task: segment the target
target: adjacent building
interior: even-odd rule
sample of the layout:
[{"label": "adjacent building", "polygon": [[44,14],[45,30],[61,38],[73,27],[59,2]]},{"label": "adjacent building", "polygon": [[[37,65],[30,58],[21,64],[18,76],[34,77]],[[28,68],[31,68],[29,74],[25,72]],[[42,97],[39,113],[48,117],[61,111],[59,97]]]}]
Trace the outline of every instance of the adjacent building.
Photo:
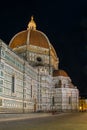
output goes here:
[{"label": "adjacent building", "polygon": [[0,112],[12,112],[10,113],[19,112],[27,112],[46,111],[44,112],[56,110],[57,111],[74,111],[78,110],[78,102],[79,92],[76,86],[73,85],[71,80],[67,73],[59,68],[59,59],[55,50],[53,46],[50,42],[47,36],[42,32],[36,29],[36,24],[32,16],[27,29],[16,34],[11,40],[8,47],[1,39],[0,41]]}]

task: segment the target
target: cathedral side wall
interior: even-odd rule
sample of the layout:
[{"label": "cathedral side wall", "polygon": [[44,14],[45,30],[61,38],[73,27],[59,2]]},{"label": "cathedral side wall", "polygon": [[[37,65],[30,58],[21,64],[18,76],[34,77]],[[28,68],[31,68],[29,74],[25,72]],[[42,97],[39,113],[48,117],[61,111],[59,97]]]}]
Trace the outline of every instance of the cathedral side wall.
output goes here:
[{"label": "cathedral side wall", "polygon": [[37,75],[35,71],[28,65],[27,64],[24,60],[19,57],[13,52],[3,43],[0,46],[0,102],[1,100],[0,108],[0,112],[27,112],[34,111],[34,106],[36,110],[37,109],[35,105],[37,98]]}]

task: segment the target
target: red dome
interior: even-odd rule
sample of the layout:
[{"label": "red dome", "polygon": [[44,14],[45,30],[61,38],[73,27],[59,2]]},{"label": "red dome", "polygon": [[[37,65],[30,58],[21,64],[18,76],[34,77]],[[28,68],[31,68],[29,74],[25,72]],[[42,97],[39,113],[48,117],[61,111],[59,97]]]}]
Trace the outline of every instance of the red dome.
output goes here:
[{"label": "red dome", "polygon": [[54,70],[53,75],[54,77],[59,76],[69,77],[67,73],[63,70]]}]

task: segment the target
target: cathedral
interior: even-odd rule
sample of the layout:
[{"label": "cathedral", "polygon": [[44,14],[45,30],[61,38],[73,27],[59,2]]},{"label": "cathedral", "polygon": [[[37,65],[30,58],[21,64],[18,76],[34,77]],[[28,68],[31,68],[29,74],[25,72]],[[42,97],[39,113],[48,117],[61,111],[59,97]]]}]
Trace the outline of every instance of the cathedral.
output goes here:
[{"label": "cathedral", "polygon": [[38,112],[48,112],[55,111],[60,112],[73,111],[77,111],[78,109],[79,91],[76,86],[74,86],[69,76],[65,71],[60,69],[59,66],[59,59],[57,55],[56,51],[53,46],[50,42],[47,36],[43,32],[36,29],[36,24],[33,17],[31,17],[31,19],[28,25],[27,29],[20,32],[13,36],[8,45],[1,40],[0,41],[0,113],[6,112],[9,113],[17,113]]}]

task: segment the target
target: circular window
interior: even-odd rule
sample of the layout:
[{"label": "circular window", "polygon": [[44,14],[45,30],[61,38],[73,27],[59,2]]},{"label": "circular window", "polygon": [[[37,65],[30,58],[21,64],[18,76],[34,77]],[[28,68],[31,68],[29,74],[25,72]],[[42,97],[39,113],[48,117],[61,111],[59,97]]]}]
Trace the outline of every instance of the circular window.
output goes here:
[{"label": "circular window", "polygon": [[42,61],[41,57],[37,57],[37,61],[40,62]]}]

